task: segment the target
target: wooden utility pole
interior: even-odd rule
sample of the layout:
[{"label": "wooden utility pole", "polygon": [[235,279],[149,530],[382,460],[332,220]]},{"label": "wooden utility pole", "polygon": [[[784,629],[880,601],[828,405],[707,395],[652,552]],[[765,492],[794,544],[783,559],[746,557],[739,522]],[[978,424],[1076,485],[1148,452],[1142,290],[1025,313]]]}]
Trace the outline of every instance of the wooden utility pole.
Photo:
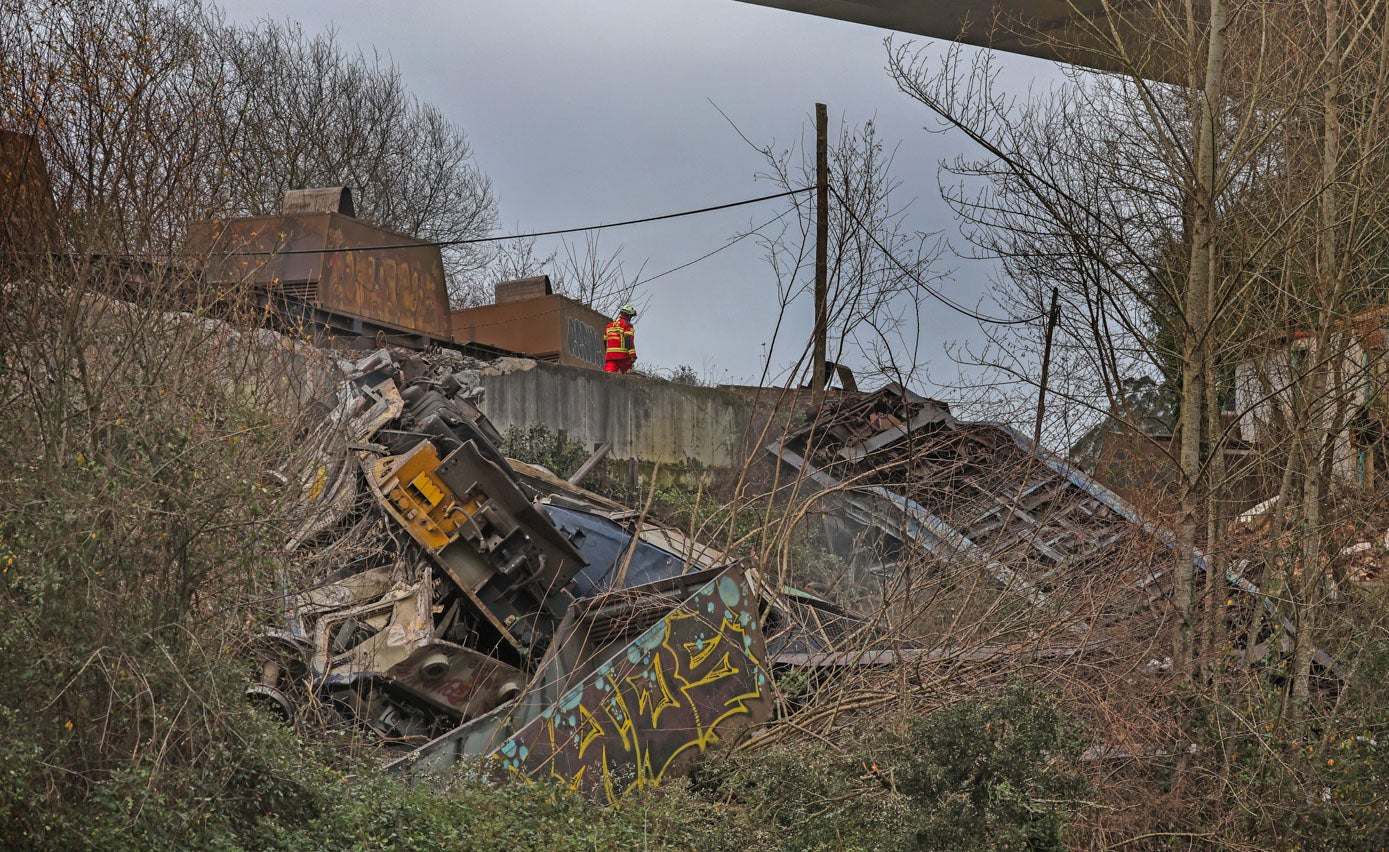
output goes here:
[{"label": "wooden utility pole", "polygon": [[817,406],[822,403],[825,397],[827,346],[827,276],[828,203],[827,106],[822,103],[816,103],[816,153],[817,157],[816,178],[817,188],[814,309],[813,360],[812,384],[814,400]]},{"label": "wooden utility pole", "polygon": [[1050,305],[1048,312],[1038,398],[1033,440],[1033,452],[1040,455],[1041,451],[1041,439],[1050,366],[1054,331],[1059,317],[1059,288],[1052,287]]}]

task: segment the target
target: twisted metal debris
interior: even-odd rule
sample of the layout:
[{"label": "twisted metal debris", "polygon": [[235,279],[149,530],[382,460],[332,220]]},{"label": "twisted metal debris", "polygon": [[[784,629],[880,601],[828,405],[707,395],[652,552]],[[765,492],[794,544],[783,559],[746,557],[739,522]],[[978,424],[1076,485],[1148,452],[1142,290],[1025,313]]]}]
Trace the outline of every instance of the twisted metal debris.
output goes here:
[{"label": "twisted metal debris", "polygon": [[523,480],[497,449],[501,437],[473,404],[477,392],[448,360],[399,357],[383,349],[350,365],[335,408],[308,438],[284,477],[298,505],[286,550],[322,579],[310,589],[284,593],[282,620],[266,628],[260,680],[247,693],[292,720],[305,704],[328,704],[369,729],[401,754],[396,769],[417,777],[475,756],[497,775],[562,778],[568,784],[612,796],[634,783],[653,782],[681,769],[711,743],[770,716],[771,702],[764,622],[780,628],[779,646],[790,641],[785,619],[768,613],[756,570],[619,509],[584,500],[580,491],[547,481],[537,472]]}]

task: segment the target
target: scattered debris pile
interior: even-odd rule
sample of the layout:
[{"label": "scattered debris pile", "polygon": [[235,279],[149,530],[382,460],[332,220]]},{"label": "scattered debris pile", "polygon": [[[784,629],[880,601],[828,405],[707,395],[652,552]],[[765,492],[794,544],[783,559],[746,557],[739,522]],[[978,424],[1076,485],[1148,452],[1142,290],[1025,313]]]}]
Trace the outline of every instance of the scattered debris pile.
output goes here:
[{"label": "scattered debris pile", "polygon": [[1355,584],[1364,587],[1381,587],[1389,576],[1389,531],[1377,541],[1361,541],[1343,548],[1337,554],[1333,562],[1333,577],[1342,577]]},{"label": "scattered debris pile", "polygon": [[[1373,522],[1389,515],[1389,508],[1381,500],[1379,505],[1372,505],[1336,531],[1336,540],[1345,542],[1322,568],[1331,588],[1327,590],[1334,594],[1339,583],[1347,582],[1366,588],[1382,586],[1389,577],[1389,532]],[[1273,518],[1279,507],[1280,497],[1276,495],[1239,514],[1233,531],[1237,548],[1253,553],[1267,552],[1273,532]],[[1280,547],[1290,546],[1292,537],[1290,531],[1283,531]],[[1301,574],[1302,564],[1295,561],[1292,566],[1294,573]]]},{"label": "scattered debris pile", "polygon": [[[349,364],[336,406],[309,437],[283,476],[293,513],[287,551],[315,580],[310,588],[286,589],[282,618],[265,630],[259,680],[247,692],[293,721],[304,707],[331,706],[371,731],[393,752],[392,770],[417,780],[472,759],[493,775],[554,779],[614,800],[630,787],[676,774],[712,743],[771,717],[776,667],[845,671],[951,659],[989,661],[1021,652],[1038,659],[1090,654],[1105,641],[1098,627],[1138,619],[1150,639],[1168,618],[1165,560],[1124,558],[1144,548],[1160,555],[1168,541],[1116,496],[1004,425],[958,422],[944,405],[895,386],[831,400],[810,427],[767,448],[773,455],[834,495],[839,511],[826,520],[840,548],[906,560],[923,551],[933,562],[980,569],[1077,634],[1059,643],[1038,634],[1030,647],[930,648],[876,635],[864,622],[809,594],[769,586],[755,568],[548,473],[502,457],[497,432],[477,408],[477,376],[457,353],[399,355],[384,349]],[[1257,588],[1232,573],[1229,582],[1274,612]]]},{"label": "scattered debris pile", "polygon": [[657,781],[739,727],[764,721],[772,710],[768,642],[774,652],[825,649],[832,643],[842,613],[815,599],[784,600],[768,591],[754,568],[535,469],[509,463],[497,449],[500,437],[474,404],[480,391],[455,354],[399,356],[384,349],[350,365],[335,408],[307,439],[283,477],[294,509],[287,551],[317,579],[312,588],[286,589],[282,620],[265,629],[259,680],[248,693],[293,721],[304,705],[333,707],[371,730],[401,755],[395,769],[419,778],[466,758],[480,757],[497,774],[562,778],[576,786],[614,796],[631,783]]}]

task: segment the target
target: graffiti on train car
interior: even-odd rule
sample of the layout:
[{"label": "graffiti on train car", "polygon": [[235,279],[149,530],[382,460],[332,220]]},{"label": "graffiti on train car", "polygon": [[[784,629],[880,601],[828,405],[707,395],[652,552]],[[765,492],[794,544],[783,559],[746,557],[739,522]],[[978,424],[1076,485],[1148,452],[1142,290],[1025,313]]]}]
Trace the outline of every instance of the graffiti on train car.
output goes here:
[{"label": "graffiti on train car", "polygon": [[591,325],[573,316],[567,318],[567,333],[566,340],[569,354],[578,359],[595,366],[602,366],[605,352],[601,333]]},{"label": "graffiti on train car", "polygon": [[657,783],[719,740],[748,725],[767,720],[771,709],[771,690],[761,634],[757,624],[757,599],[742,572],[730,571],[711,582],[572,689],[491,755],[499,773],[533,780],[555,778],[576,790],[603,791],[612,802],[633,786]]},{"label": "graffiti on train car", "polygon": [[439,283],[443,280],[442,262],[437,247],[399,248],[391,252],[351,251],[326,254],[324,272],[319,288],[319,300],[325,308],[342,313],[358,315],[406,329],[442,334],[447,322],[448,306]]}]

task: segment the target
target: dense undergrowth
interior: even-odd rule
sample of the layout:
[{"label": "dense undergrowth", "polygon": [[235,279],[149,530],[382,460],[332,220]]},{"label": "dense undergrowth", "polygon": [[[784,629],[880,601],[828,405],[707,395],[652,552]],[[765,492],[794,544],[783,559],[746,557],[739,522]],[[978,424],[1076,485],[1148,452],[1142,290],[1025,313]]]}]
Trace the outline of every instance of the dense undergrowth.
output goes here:
[{"label": "dense undergrowth", "polygon": [[[637,793],[614,809],[544,784],[492,786],[461,776],[443,790],[412,788],[383,774],[352,732],[292,732],[246,704],[242,696],[256,632],[277,607],[279,583],[296,570],[282,555],[284,519],[272,472],[289,454],[315,406],[285,403],[280,376],[270,383],[227,349],[244,346],[226,326],[120,307],[60,288],[36,286],[22,299],[9,290],[0,392],[0,668],[7,676],[0,702],[0,836],[10,848],[61,849],[695,848],[802,847],[889,848],[912,844],[921,832],[959,833],[956,796],[979,801],[981,819],[996,813],[1002,781],[942,777],[941,730],[900,725],[863,734],[862,746],[794,747],[713,756],[696,779]],[[1056,761],[1044,733],[1025,764],[1034,767]],[[1051,817],[1020,830],[1055,839],[1061,822]],[[1006,784],[1013,798],[1037,794],[1015,779]]]},{"label": "dense undergrowth", "polygon": [[[901,700],[842,714],[829,734],[792,729],[751,749],[732,742],[710,751],[687,779],[635,792],[613,808],[545,783],[492,786],[463,774],[437,788],[412,788],[381,772],[367,742],[349,730],[287,730],[242,699],[256,634],[277,608],[281,583],[298,569],[282,555],[286,518],[274,471],[282,465],[323,402],[312,382],[286,389],[284,371],[313,372],[310,362],[278,363],[292,347],[282,340],[260,354],[225,325],[131,309],[41,284],[4,291],[7,333],[0,347],[0,608],[0,835],[6,847],[44,849],[783,848],[787,849],[1372,848],[1389,842],[1389,774],[1381,760],[1388,717],[1389,649],[1372,614],[1383,602],[1369,594],[1347,596],[1344,641],[1336,648],[1350,675],[1346,687],[1325,697],[1304,723],[1290,728],[1279,714],[1280,670],[1228,671],[1228,682],[1204,695],[1163,694],[1158,682],[1132,711],[1176,718],[1138,754],[1082,753],[1110,736],[1078,695],[1083,672],[1039,667],[972,685],[965,672],[943,677],[935,694],[919,672],[902,672]],[[734,501],[715,484],[690,490],[668,485],[640,498],[666,520],[754,554],[814,566],[812,533],[762,539],[758,525],[781,523],[785,507]],[[558,466],[579,455],[538,432],[533,444],[559,450]]]}]

